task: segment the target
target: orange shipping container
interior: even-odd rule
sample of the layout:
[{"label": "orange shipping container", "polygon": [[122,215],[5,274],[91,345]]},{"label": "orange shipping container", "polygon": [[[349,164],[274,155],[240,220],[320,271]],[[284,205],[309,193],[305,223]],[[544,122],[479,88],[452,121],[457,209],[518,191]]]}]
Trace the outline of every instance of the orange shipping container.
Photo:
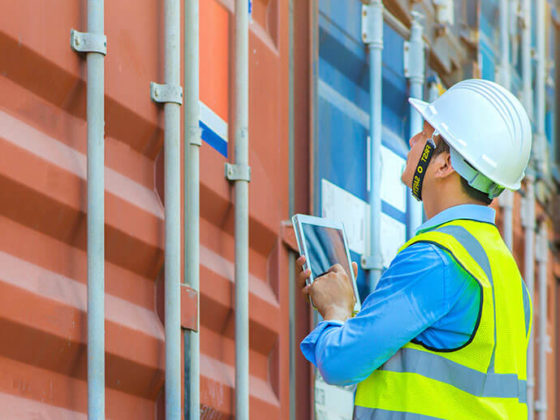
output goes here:
[{"label": "orange shipping container", "polygon": [[[86,241],[86,62],[69,47],[70,28],[86,31],[86,2],[20,0],[0,2],[0,279],[0,419],[62,418],[87,418]],[[106,268],[106,416],[112,419],[164,419],[163,244],[163,110],[149,99],[150,81],[163,81],[163,1],[105,1],[105,32],[109,41],[105,64],[105,206]],[[250,32],[250,164],[253,172],[250,187],[250,401],[251,419],[289,418],[289,326],[288,249],[282,241],[282,221],[288,219],[289,2],[285,0],[254,0]],[[201,278],[200,305],[202,418],[231,418],[234,412],[233,219],[232,188],[224,176],[227,151],[232,155],[233,122],[233,0],[200,0],[200,87],[204,144],[201,149]],[[301,46],[296,47],[296,86],[306,93],[307,53]],[[297,120],[295,128],[304,160],[306,155],[307,121]],[[307,18],[296,18],[296,32],[307,39]],[[304,414],[310,398],[307,390],[298,397],[298,407]],[[297,189],[300,206],[307,206],[307,188]],[[307,112],[305,93],[296,108]],[[307,389],[307,369],[297,375]],[[295,6],[307,15],[307,1]]]}]

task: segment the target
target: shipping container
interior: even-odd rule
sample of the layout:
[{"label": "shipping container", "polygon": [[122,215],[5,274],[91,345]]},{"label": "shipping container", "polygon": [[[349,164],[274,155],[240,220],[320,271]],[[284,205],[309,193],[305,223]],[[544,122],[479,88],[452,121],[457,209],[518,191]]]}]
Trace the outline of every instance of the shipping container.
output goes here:
[{"label": "shipping container", "polygon": [[[57,419],[85,418],[87,410],[86,327],[86,93],[87,75],[84,57],[70,49],[70,29],[86,32],[86,2],[24,0],[19,2],[2,1],[0,24],[0,222],[1,226],[0,325],[0,419],[52,418]],[[163,108],[150,100],[150,82],[163,83],[164,29],[163,1],[105,1],[105,29],[108,51],[105,61],[105,94],[106,382],[106,416],[113,419],[164,418],[164,370],[163,268],[164,250]],[[288,83],[289,1],[253,1],[250,29],[250,206],[250,418],[289,418],[289,342],[288,249],[282,241],[282,221],[288,220]],[[230,0],[204,0],[200,2],[200,89],[202,137],[201,158],[200,260],[201,414],[206,419],[232,418],[234,411],[234,337],[233,296],[234,256],[232,187],[224,175],[224,165],[233,155],[233,88],[234,2]],[[298,32],[306,32],[307,22],[298,18]],[[195,302],[183,296],[183,313]]]}]

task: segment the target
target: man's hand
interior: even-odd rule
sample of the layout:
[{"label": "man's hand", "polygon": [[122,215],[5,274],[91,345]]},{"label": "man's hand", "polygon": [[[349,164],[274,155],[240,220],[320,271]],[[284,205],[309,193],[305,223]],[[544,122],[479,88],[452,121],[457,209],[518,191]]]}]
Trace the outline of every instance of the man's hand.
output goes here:
[{"label": "man's hand", "polygon": [[[351,317],[355,303],[355,297],[352,283],[350,278],[341,265],[337,264],[330,268],[326,274],[316,279],[311,285],[307,285],[306,281],[309,277],[311,273],[309,269],[303,271],[302,267],[305,262],[305,257],[301,256],[296,262],[299,273],[297,278],[298,284],[304,295],[311,297],[314,305],[325,320],[332,319],[343,321]],[[353,261],[352,266],[355,276],[357,276],[357,264]]]}]

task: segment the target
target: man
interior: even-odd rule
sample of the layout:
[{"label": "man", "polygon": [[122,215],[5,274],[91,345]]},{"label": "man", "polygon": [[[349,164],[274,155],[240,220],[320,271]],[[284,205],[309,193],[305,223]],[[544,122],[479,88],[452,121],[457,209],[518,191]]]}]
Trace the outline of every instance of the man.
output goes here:
[{"label": "man", "polygon": [[422,202],[428,220],[418,229],[417,235],[404,245],[381,278],[377,287],[363,303],[361,311],[352,318],[354,299],[348,276],[339,265],[307,287],[308,271],[300,271],[306,258],[300,257],[297,262],[300,272],[298,280],[304,294],[309,295],[323,319],[301,344],[302,354],[315,365],[328,383],[344,385],[357,383],[354,419],[526,419],[526,360],[531,321],[530,299],[516,264],[494,224],[495,211],[487,205],[506,188],[513,190],[519,189],[530,154],[531,126],[523,107],[513,95],[497,84],[482,80],[467,80],[457,84],[431,104],[410,98],[411,104],[425,117],[424,129],[410,140],[410,149],[402,180]]}]

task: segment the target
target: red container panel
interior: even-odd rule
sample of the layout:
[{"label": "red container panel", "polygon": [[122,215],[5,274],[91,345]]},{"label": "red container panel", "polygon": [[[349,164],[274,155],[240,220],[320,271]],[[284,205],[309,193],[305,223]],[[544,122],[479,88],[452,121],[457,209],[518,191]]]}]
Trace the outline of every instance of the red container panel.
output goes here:
[{"label": "red container panel", "polygon": [[[86,32],[86,2],[20,0],[16,2],[1,0],[0,23],[0,286],[0,410],[3,418],[87,418],[87,357],[86,148],[86,62],[68,46],[71,28]],[[163,82],[163,1],[105,1],[105,32],[109,41],[105,65],[105,107],[106,361],[106,415],[112,419],[163,419],[164,354],[163,303],[164,200],[163,193],[163,109],[149,99],[149,82]],[[288,251],[281,239],[281,222],[288,218],[288,0],[254,0],[250,32],[250,164],[253,172],[250,187],[250,406],[252,419],[289,417],[288,274]],[[204,142],[201,149],[201,276],[200,280],[201,396],[203,418],[233,418],[234,409],[234,285],[233,188],[224,177],[225,157]],[[232,0],[200,0],[201,34],[201,101],[228,125],[229,155],[233,156],[233,60],[234,20]]]}]

